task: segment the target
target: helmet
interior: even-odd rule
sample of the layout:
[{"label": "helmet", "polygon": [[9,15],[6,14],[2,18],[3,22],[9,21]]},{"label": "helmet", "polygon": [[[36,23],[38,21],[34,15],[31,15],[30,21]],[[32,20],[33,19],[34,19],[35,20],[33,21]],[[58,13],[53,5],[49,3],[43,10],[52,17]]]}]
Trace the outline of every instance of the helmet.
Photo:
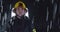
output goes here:
[{"label": "helmet", "polygon": [[14,7],[14,9],[18,8],[20,6],[24,9],[26,10],[26,5],[22,2],[20,1],[16,3]]}]

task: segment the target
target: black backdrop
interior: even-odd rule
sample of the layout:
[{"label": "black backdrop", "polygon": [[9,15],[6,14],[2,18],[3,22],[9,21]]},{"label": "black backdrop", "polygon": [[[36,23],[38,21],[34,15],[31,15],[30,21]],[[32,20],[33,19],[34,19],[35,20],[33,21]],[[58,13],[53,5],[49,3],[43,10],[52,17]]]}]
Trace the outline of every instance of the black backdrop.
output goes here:
[{"label": "black backdrop", "polygon": [[[34,26],[36,29],[37,32],[59,32],[60,29],[60,27],[59,27],[60,25],[59,24],[60,24],[60,3],[59,3],[60,1],[59,0],[40,0],[40,1],[35,1],[35,0],[20,0],[23,1],[27,5],[27,7],[29,9],[29,16],[32,22],[34,17]],[[2,3],[0,6],[2,8],[1,5],[3,6],[3,12],[2,11],[0,13],[1,14],[1,21],[0,22],[2,23],[0,24],[0,31],[2,31],[2,32],[6,30],[4,28],[6,25],[8,21],[7,19],[10,19],[11,18],[11,9],[17,1],[19,1],[19,0],[2,0]],[[8,15],[6,16],[6,19],[4,19],[5,15]],[[5,25],[4,23],[6,23]],[[0,3],[1,3],[1,0]],[[2,10],[2,9],[1,10]],[[56,12],[55,12],[56,11]],[[4,21],[3,20],[4,20]],[[2,24],[3,23],[3,24]],[[4,24],[4,25],[3,24]]]}]

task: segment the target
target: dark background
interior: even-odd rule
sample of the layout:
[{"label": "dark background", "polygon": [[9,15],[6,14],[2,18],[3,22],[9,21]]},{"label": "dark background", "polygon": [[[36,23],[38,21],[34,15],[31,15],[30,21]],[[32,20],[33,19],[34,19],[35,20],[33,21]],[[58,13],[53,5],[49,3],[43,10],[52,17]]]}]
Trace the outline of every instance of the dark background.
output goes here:
[{"label": "dark background", "polygon": [[[34,0],[21,0],[22,1],[24,2],[29,10],[29,16],[32,22],[33,21],[35,23],[32,23],[32,27],[36,28],[36,31],[39,32],[60,32],[60,1],[58,0],[38,0],[40,1]],[[7,23],[11,17],[11,10],[16,2],[20,0],[18,0],[0,0],[0,31],[3,32],[4,32],[6,28],[5,28]],[[8,20],[7,21],[7,19],[8,19]]]}]

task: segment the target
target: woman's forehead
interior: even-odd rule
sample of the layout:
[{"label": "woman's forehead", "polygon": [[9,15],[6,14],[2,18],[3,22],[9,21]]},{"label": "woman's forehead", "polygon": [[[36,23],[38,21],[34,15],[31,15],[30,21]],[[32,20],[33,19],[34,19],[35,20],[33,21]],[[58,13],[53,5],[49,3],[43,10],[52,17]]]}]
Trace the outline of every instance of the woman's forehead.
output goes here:
[{"label": "woman's forehead", "polygon": [[21,7],[19,7],[15,10],[21,11],[25,11],[25,9]]},{"label": "woman's forehead", "polygon": [[21,7],[16,8],[20,10],[21,9],[25,10]]},{"label": "woman's forehead", "polygon": [[16,7],[16,10],[24,10],[24,11],[26,10],[22,7],[20,5],[17,9]]},{"label": "woman's forehead", "polygon": [[24,8],[20,6],[19,6],[18,8]]}]

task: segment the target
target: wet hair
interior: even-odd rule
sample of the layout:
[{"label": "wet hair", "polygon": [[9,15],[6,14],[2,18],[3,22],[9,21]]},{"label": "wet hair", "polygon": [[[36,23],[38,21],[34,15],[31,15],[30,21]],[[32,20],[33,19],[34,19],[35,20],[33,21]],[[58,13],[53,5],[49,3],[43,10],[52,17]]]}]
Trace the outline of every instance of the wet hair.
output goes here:
[{"label": "wet hair", "polygon": [[17,11],[16,10],[16,8],[21,7],[27,12],[26,5],[22,2],[20,1],[15,4],[13,12]]},{"label": "wet hair", "polygon": [[[15,13],[16,13],[16,8],[12,11]],[[27,10],[23,8],[26,12],[27,12]],[[19,7],[20,7],[20,6],[19,5]]]}]

